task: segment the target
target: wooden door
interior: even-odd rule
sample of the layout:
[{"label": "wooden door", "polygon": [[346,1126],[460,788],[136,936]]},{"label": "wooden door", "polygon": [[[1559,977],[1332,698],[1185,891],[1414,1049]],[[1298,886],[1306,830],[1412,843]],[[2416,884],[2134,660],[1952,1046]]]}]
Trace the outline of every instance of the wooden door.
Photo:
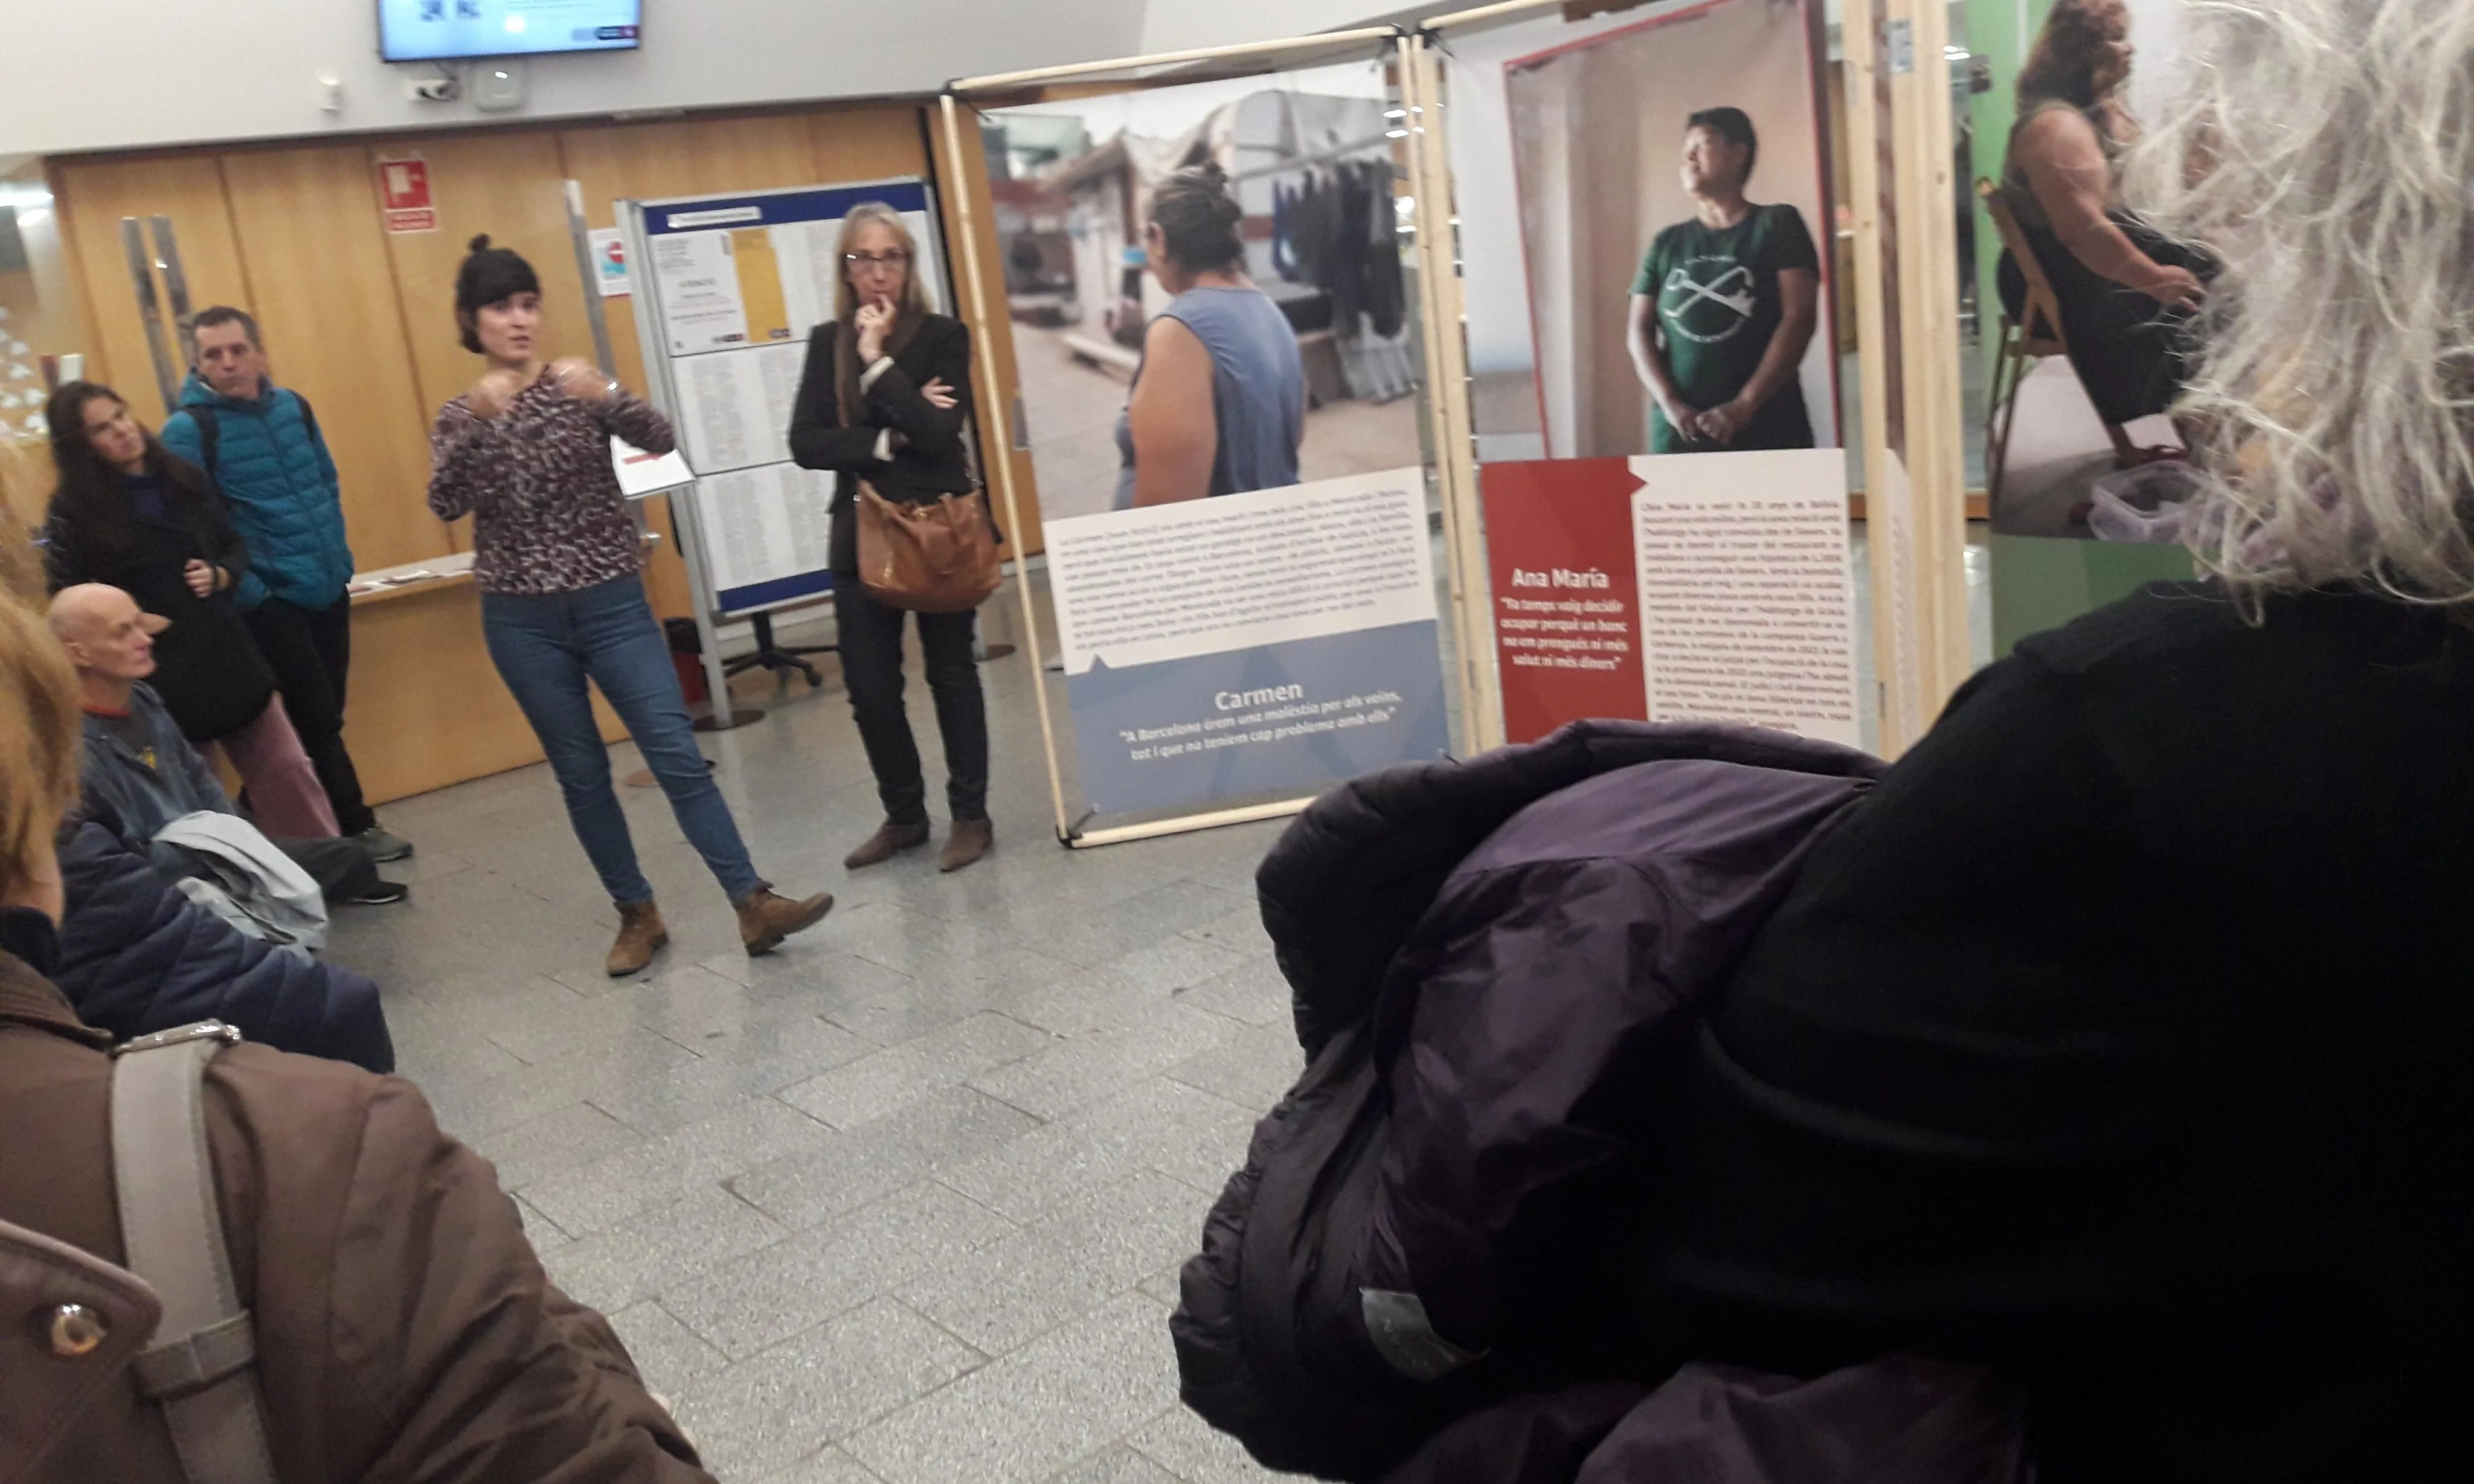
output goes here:
[{"label": "wooden door", "polygon": [[425,507],[429,464],[425,410],[407,340],[404,311],[394,279],[367,145],[352,143],[230,153],[222,161],[233,202],[233,230],[251,271],[252,303],[262,328],[274,378],[310,399],[341,475],[343,502],[357,565],[364,571],[431,558],[455,549],[449,530]]},{"label": "wooden door", "polygon": [[[538,130],[433,135],[390,140],[367,147],[368,167],[375,174],[381,160],[418,158],[425,162],[438,229],[432,231],[384,234],[425,427],[443,404],[469,388],[485,368],[480,357],[463,349],[454,313],[454,285],[473,238],[486,232],[495,246],[513,249],[532,263],[541,281],[545,311],[544,356],[594,355],[565,210],[562,163],[555,133]],[[471,549],[469,517],[451,525],[455,548]]]},{"label": "wooden door", "polygon": [[58,166],[59,201],[67,244],[85,298],[89,328],[87,377],[115,386],[148,426],[158,427],[169,412],[155,390],[155,372],[144,325],[121,241],[122,217],[166,215],[173,224],[193,308],[252,302],[251,287],[234,231],[219,160],[212,155],[192,153],[64,161]]}]

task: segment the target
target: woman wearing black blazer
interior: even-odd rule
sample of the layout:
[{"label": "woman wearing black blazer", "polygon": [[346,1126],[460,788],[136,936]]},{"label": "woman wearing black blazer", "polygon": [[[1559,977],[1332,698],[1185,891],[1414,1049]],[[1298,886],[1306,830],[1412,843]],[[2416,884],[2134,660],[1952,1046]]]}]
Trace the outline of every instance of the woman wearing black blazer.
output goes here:
[{"label": "woman wearing black blazer", "polygon": [[[958,320],[929,312],[915,274],[915,243],[897,211],[873,202],[853,208],[841,228],[837,319],[814,328],[788,437],[798,464],[841,474],[832,511],[830,545],[839,647],[852,708],[885,810],[885,822],[844,860],[855,870],[924,843],[931,836],[924,776],[903,700],[903,611],[872,598],[858,580],[857,482],[864,480],[890,501],[930,501],[975,487],[964,448],[970,405],[969,333]],[[975,651],[975,613],[917,614],[926,672],[944,745],[953,830],[938,863],[949,873],[981,859],[993,842],[985,805],[989,744]]]}]

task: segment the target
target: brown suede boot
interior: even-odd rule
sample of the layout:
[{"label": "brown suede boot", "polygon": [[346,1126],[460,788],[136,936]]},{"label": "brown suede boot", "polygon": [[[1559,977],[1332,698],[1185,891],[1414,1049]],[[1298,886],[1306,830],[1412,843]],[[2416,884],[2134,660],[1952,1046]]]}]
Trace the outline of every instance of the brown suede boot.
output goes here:
[{"label": "brown suede boot", "polygon": [[832,894],[821,892],[800,901],[788,900],[764,887],[737,904],[738,920],[745,951],[752,957],[771,952],[788,937],[810,928],[824,917],[835,903]]},{"label": "brown suede boot", "polygon": [[948,841],[939,856],[939,870],[946,873],[958,871],[977,862],[988,853],[993,844],[992,824],[987,818],[954,821]]},{"label": "brown suede boot", "polygon": [[656,952],[668,944],[669,937],[655,902],[646,901],[642,903],[618,904],[620,922],[619,931],[606,960],[606,969],[610,977],[622,977],[643,971]]},{"label": "brown suede boot", "polygon": [[902,852],[924,844],[930,838],[930,826],[925,820],[910,826],[887,820],[867,839],[846,856],[844,863],[846,869],[855,870],[882,863]]}]

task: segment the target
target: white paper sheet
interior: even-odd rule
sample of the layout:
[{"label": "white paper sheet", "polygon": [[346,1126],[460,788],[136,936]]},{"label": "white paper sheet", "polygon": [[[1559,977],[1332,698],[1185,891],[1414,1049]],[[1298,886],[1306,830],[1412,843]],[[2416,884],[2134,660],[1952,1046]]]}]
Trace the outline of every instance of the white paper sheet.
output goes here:
[{"label": "white paper sheet", "polygon": [[670,355],[679,356],[746,345],[749,334],[743,297],[727,231],[687,232],[655,237],[650,242],[651,270],[661,284],[661,302]]}]

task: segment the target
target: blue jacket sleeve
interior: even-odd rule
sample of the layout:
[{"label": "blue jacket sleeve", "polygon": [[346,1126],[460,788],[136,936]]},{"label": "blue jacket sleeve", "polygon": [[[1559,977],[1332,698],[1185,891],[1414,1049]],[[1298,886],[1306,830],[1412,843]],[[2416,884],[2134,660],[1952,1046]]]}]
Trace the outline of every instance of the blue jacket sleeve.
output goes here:
[{"label": "blue jacket sleeve", "polygon": [[56,983],[82,1019],[123,1039],[215,1017],[234,1026],[250,1040],[290,1052],[348,1061],[378,1074],[393,1071],[394,1054],[376,986],[370,979],[335,965],[310,961],[245,936],[177,890],[104,822],[88,818],[64,830],[60,854],[68,905],[60,931],[61,958]]}]

